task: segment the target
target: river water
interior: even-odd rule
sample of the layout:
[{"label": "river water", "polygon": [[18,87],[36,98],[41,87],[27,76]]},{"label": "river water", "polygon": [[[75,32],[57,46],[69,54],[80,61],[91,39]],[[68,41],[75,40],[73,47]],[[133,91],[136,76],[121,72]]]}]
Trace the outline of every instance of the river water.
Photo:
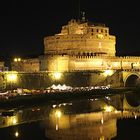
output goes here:
[{"label": "river water", "polygon": [[12,140],[16,139],[25,140],[108,140],[110,139],[115,140],[119,140],[138,139],[140,136],[140,94],[130,93],[125,94],[121,93],[116,95],[94,96],[88,99],[78,99],[67,102],[45,104],[45,103],[39,105],[25,106],[15,108],[11,109],[0,109],[0,140]]}]

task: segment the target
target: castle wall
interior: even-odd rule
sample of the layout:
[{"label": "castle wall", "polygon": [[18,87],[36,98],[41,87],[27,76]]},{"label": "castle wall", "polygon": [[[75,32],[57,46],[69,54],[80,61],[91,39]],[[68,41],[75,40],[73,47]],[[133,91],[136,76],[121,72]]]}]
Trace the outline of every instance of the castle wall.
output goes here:
[{"label": "castle wall", "polygon": [[19,61],[15,61],[11,62],[11,67],[12,71],[20,71],[24,72],[22,71],[27,72],[38,72],[40,69],[40,63],[38,58],[31,58],[29,59],[22,59],[22,60],[18,62]]},{"label": "castle wall", "polygon": [[16,73],[17,75],[17,77],[15,81],[12,81],[14,82],[8,80],[6,75],[8,74],[6,73],[2,73],[0,76],[1,81],[0,82],[0,89],[4,88],[11,89],[21,88],[34,89],[43,89],[53,85],[53,84],[57,85],[59,84],[63,85],[64,84],[75,87],[75,86],[79,87],[80,86],[92,86],[97,85],[103,81],[106,77],[103,73],[102,71],[97,71],[93,72],[63,72],[61,73],[61,77],[60,79],[56,79],[54,75],[56,73],[52,72],[45,72],[25,73],[20,72]]},{"label": "castle wall", "polygon": [[[46,66],[46,70],[44,71],[68,71],[69,69],[69,57],[67,56],[55,55],[53,56],[49,55],[45,57],[46,59],[46,64],[45,64]],[[42,66],[41,69],[42,71]]]},{"label": "castle wall", "polygon": [[49,37],[45,39],[45,54],[68,54],[73,55],[71,54],[86,53],[93,53],[93,55],[100,54],[102,54],[111,56],[115,56],[115,39],[101,39],[96,36],[83,37],[83,35],[70,35],[68,36],[64,36],[49,38]]},{"label": "castle wall", "polygon": [[[90,70],[88,71],[97,70],[104,70],[108,69],[117,70],[122,69],[126,70],[131,69],[140,69],[140,58],[138,57],[120,57],[96,56],[77,56],[59,55],[47,55],[44,60],[45,60],[41,67],[41,71],[77,71],[83,71]],[[46,69],[44,68],[46,67]],[[44,66],[45,64],[45,67]]]},{"label": "castle wall", "polygon": [[84,86],[82,87],[89,86],[103,86],[109,85],[112,87],[122,87],[126,84],[124,84],[129,76],[133,74],[138,76],[139,78],[139,72],[131,72],[119,71],[121,70],[117,71],[113,70],[111,75],[105,71],[104,70],[98,71],[100,70],[96,70],[92,71],[83,71],[65,72],[61,72],[61,76],[59,79],[55,77],[55,72],[42,72],[28,73],[26,72],[22,73],[23,72],[14,73],[17,75],[15,80],[13,81],[9,81],[7,78],[7,74],[10,74],[10,72],[3,73],[2,71],[0,74],[0,90],[5,89],[28,88],[26,89],[44,89],[53,85],[53,84],[57,85],[59,84],[63,85],[63,84],[74,87],[77,86],[77,87]]},{"label": "castle wall", "polygon": [[97,70],[103,70],[110,69],[115,70],[122,69],[126,70],[133,69],[140,69],[140,58],[138,57],[122,57],[96,56],[87,56],[89,55],[84,56],[78,55],[74,56],[64,55],[46,55],[44,56],[39,58],[31,59],[25,59],[19,62],[12,62],[12,70],[15,71],[33,72],[46,71],[67,71],[65,72],[72,71],[83,71],[90,70],[88,71]]}]

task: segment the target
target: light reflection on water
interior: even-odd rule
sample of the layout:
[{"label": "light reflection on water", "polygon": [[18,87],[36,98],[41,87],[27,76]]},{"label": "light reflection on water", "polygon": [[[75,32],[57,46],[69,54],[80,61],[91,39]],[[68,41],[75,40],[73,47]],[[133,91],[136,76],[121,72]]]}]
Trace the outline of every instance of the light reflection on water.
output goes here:
[{"label": "light reflection on water", "polygon": [[[13,134],[13,138],[24,137],[22,136],[26,135],[25,139],[31,135],[27,135],[28,132],[22,131],[18,128],[22,123],[22,130],[27,130],[32,134],[31,137],[35,139],[37,138],[36,136],[38,133],[39,137],[44,134],[44,139],[58,140],[89,140],[100,139],[98,140],[111,139],[116,138],[118,134],[117,121],[119,121],[126,118],[130,118],[134,120],[139,120],[140,112],[140,107],[138,106],[133,107],[131,103],[137,102],[138,101],[131,98],[135,96],[130,96],[126,98],[125,95],[118,94],[120,95],[108,96],[102,97],[83,100],[77,100],[66,103],[67,102],[59,103],[60,104],[43,105],[25,108],[19,110],[18,108],[11,110],[1,110],[0,123],[0,134],[2,134],[3,130],[8,128],[8,133],[14,129]],[[33,131],[35,127],[34,124],[35,122],[39,122],[38,128],[37,133]],[[30,125],[30,131],[27,127],[26,124]],[[39,135],[39,134],[40,131],[44,132]]]}]

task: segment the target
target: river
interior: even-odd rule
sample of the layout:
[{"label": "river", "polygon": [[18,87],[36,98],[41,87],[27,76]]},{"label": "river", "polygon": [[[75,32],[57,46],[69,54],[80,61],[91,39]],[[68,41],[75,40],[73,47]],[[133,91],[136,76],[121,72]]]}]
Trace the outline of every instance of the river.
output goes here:
[{"label": "river", "polygon": [[9,140],[19,139],[22,140],[105,140],[110,139],[114,140],[131,139],[137,139],[140,135],[139,130],[140,132],[140,96],[138,93],[134,93],[130,92],[125,94],[126,93],[112,95],[112,94],[101,96],[93,96],[89,98],[83,99],[78,98],[74,100],[70,100],[65,102],[53,102],[38,104],[27,106],[23,106],[7,109],[0,109],[0,139]]}]

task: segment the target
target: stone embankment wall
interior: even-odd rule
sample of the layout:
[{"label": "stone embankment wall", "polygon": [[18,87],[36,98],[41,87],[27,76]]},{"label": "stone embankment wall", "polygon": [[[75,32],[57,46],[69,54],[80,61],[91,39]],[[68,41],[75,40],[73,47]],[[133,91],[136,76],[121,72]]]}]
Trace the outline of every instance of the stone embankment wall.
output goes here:
[{"label": "stone embankment wall", "polygon": [[107,78],[111,79],[111,77],[106,77],[102,71],[82,72],[78,72],[78,71],[76,72],[69,72],[61,73],[61,75],[60,79],[56,79],[54,75],[54,73],[48,73],[44,72],[36,73],[17,73],[17,77],[16,81],[12,82],[12,81],[9,82],[6,78],[6,74],[1,73],[0,76],[0,89],[14,89],[19,87],[20,88],[37,89],[46,88],[53,85],[53,84],[57,85],[59,84],[63,85],[64,84],[70,86],[94,86],[101,85],[101,82],[103,86],[104,85],[112,84],[113,86],[113,83],[110,83],[113,82],[114,82],[114,86],[116,85],[117,86],[121,84],[116,83],[116,74],[114,77],[112,81],[110,82],[110,80],[107,81]]}]

